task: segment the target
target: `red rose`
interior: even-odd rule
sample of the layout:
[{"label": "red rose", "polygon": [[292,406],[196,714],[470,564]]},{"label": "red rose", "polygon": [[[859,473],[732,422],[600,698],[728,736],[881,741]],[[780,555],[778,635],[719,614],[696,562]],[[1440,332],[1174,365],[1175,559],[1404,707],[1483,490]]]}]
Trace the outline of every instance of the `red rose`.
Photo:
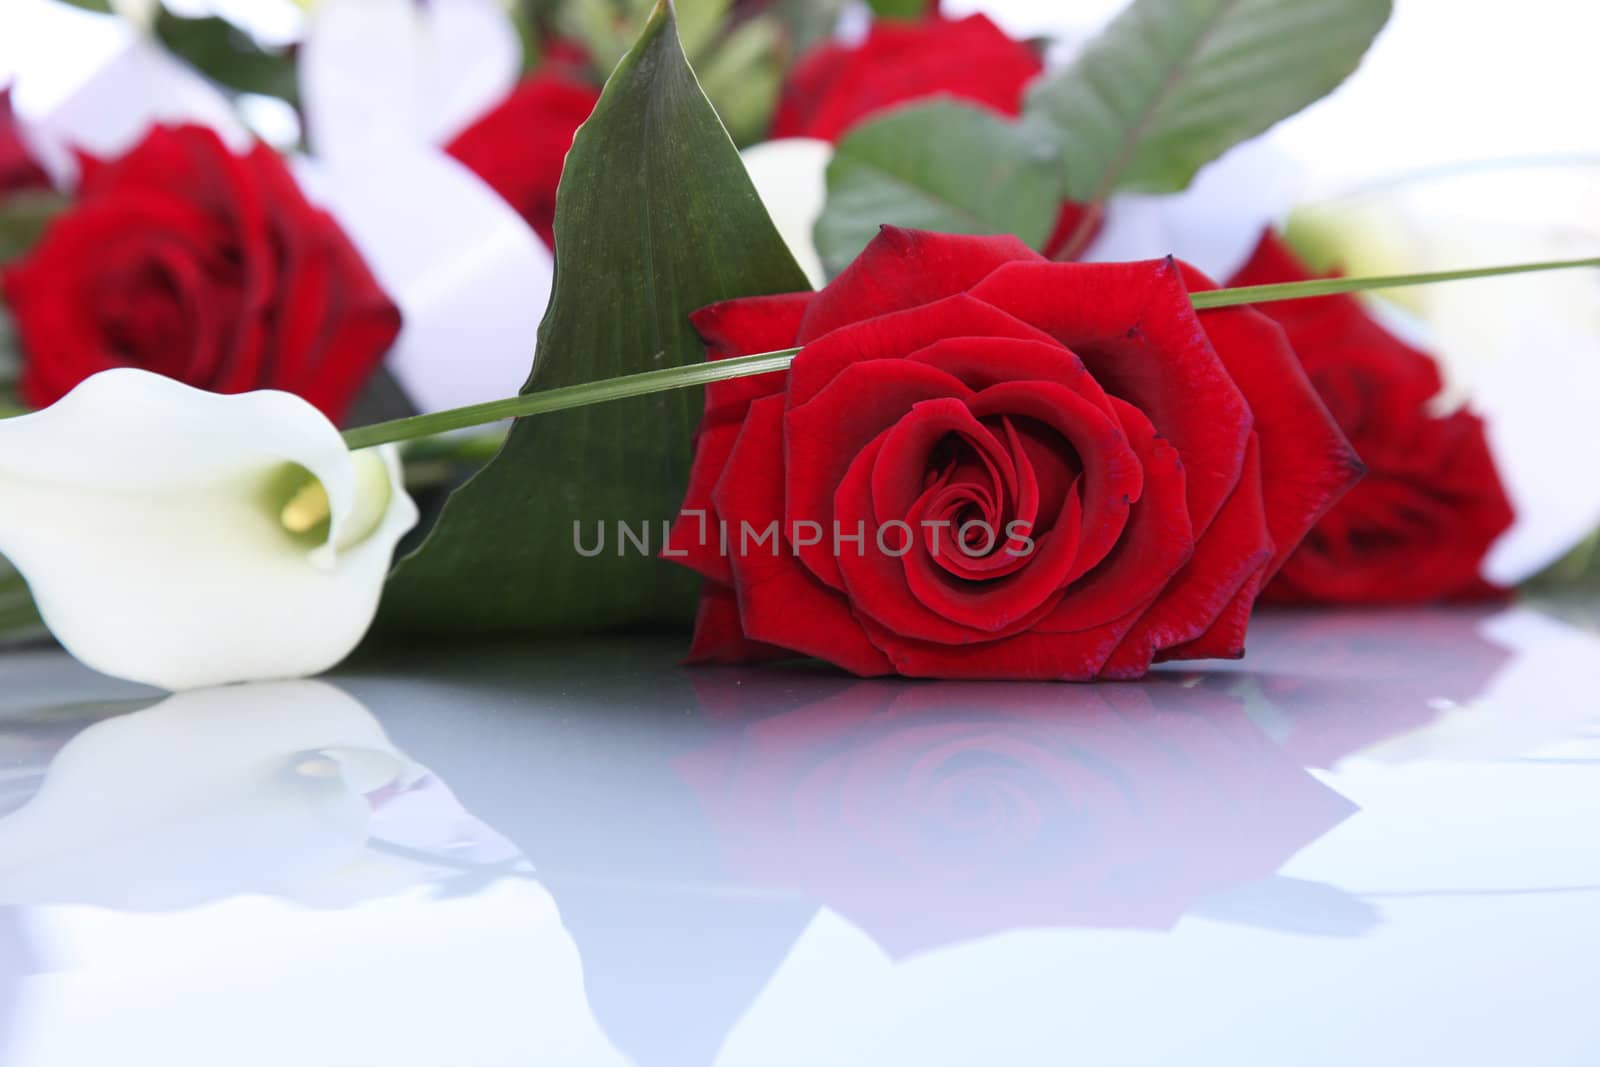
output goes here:
[{"label": "red rose", "polygon": [[7,193],[29,188],[47,188],[50,184],[47,175],[35,162],[23,143],[18,132],[10,102],[10,88],[0,89],[0,197]]},{"label": "red rose", "polygon": [[332,217],[308,204],[280,158],[264,145],[235,156],[208,128],[155,128],[129,153],[113,161],[84,160],[80,199],[2,279],[25,351],[20,390],[30,405],[46,406],[98,371],[124,366],[141,367],[220,394],[270,388],[297,393],[337,420],[376,368],[399,329],[400,316]]},{"label": "red rose", "polygon": [[[1501,594],[1480,577],[1480,567],[1491,545],[1513,522],[1513,511],[1492,458],[1481,419],[1465,410],[1439,418],[1427,406],[1443,387],[1437,366],[1428,355],[1400,341],[1369,316],[1353,296],[1266,303],[1260,310],[1282,325],[1311,380],[1368,468],[1368,476],[1318,523],[1266,593],[1266,599],[1285,602],[1410,603]],[[1313,276],[1278,237],[1268,233],[1231,284],[1238,286],[1306,280]]]},{"label": "red rose", "polygon": [[562,49],[535,74],[523,80],[501,103],[454,139],[446,150],[485,181],[532,226],[548,247],[554,248],[553,228],[557,191],[565,160],[578,128],[587,120],[599,98],[599,90],[580,76],[578,58]]},{"label": "red rose", "polygon": [[1042,62],[1033,49],[1008,37],[985,16],[975,15],[957,21],[934,16],[915,22],[877,20],[863,43],[851,46],[829,41],[815,48],[794,67],[782,94],[771,132],[773,138],[806,137],[835,141],[851,126],[888,107],[938,95],[951,95],[1012,117],[1019,113],[1024,89],[1042,70]]},{"label": "red rose", "polygon": [[[1185,287],[1208,287],[1203,276],[1169,260],[1127,264],[1054,264],[1009,237],[958,237],[888,228],[823,291],[729,301],[693,316],[713,359],[804,344],[789,372],[710,386],[686,499],[667,550],[706,577],[691,660],[733,662],[785,650],[816,656],[861,675],[1050,679],[1140,676],[1154,660],[1242,655],[1249,612],[1262,584],[1359,470],[1359,463],[1305,378],[1280,329],[1251,308],[1194,313]],[[778,540],[751,542],[775,525]]]},{"label": "red rose", "polygon": [[[913,688],[866,682],[816,704],[753,723],[676,762],[715,828],[724,861],[741,884],[814,898],[849,917],[896,957],[1015,928],[1084,926],[1165,929],[1213,893],[1268,878],[1295,853],[1347,818],[1355,806],[1304,771],[1251,722],[1240,699],[1215,689],[1173,683],[1063,691],[1056,687],[928,686]],[[721,671],[695,682],[704,702],[720,704]]]}]

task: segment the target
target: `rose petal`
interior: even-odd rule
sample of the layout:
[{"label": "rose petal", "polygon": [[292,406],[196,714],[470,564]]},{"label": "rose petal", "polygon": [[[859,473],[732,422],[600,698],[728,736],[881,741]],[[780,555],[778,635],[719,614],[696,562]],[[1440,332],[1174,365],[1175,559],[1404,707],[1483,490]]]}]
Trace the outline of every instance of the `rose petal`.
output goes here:
[{"label": "rose petal", "polygon": [[804,404],[786,411],[783,467],[787,522],[805,521],[819,524],[823,531],[822,543],[797,546],[798,558],[821,580],[835,589],[843,589],[843,579],[831,543],[836,521],[834,499],[841,480],[860,450],[920,402],[943,397],[965,398],[971,392],[956,379],[932,367],[899,360],[873,360],[848,366],[829,385]]},{"label": "rose petal", "polygon": [[816,296],[801,326],[800,341],[805,344],[845,325],[934,302],[967,291],[1001,265],[1015,261],[1042,261],[1039,255],[1013,236],[978,237],[956,236],[885,226],[853,263]]},{"label": "rose petal", "polygon": [[1073,350],[1106,391],[1138,406],[1183,456],[1188,484],[1188,509],[1195,528],[1204,530],[1237,480],[1252,416],[1244,399],[1196,318],[1176,265],[1168,260],[1124,264],[1012,264],[1000,268],[975,287],[971,293],[1047,331]]},{"label": "rose petal", "polygon": [[1104,667],[1107,677],[1130,678],[1142,676],[1160,651],[1205,638],[1196,648],[1210,655],[1212,649],[1230,650],[1243,633],[1226,627],[1209,634],[1225,613],[1235,627],[1248,618],[1247,606],[1240,617],[1240,599],[1252,601],[1274,549],[1265,517],[1259,443],[1252,437],[1240,483],[1212,524],[1201,537],[1188,564],[1164,588]]},{"label": "rose petal", "polygon": [[783,485],[771,472],[782,469],[784,408],[780,395],[754,401],[725,471],[712,496],[720,515],[737,517],[739,528],[730,530],[732,563],[742,628],[749,639],[811,655],[866,677],[889,672],[888,662],[868,640],[844,599],[815,578],[792,554],[782,533],[771,551],[750,541],[748,553],[742,536],[746,523],[754,536],[784,525]]}]

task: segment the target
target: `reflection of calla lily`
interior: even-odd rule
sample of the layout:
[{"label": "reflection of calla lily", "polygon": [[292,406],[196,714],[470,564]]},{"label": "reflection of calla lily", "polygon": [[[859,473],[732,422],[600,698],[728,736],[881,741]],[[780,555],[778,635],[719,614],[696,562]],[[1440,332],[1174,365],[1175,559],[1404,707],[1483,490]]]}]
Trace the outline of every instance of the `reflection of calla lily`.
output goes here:
[{"label": "reflection of calla lily", "polygon": [[45,623],[75,657],[105,673],[172,689],[318,673],[344,658],[369,627],[396,542],[418,519],[392,451],[349,452],[335,427],[308,403],[287,393],[210,394],[148,372],[122,369],[93,376],[48,410],[0,422],[0,551],[27,578]]},{"label": "reflection of calla lily", "polygon": [[802,891],[861,923],[891,952],[902,954],[1015,927],[1080,925],[1166,928],[1197,901],[1213,893],[1270,876],[1294,853],[1344,819],[1354,808],[1286,758],[1245,716],[1242,703],[1209,689],[1162,684],[1066,691],[1053,687],[896,686],[867,682],[809,707],[755,723],[679,763],[716,827],[729,865],[756,885]]},{"label": "reflection of calla lily", "polygon": [[376,833],[419,849],[451,848],[490,838],[429,774],[397,750],[365,708],[338,689],[321,682],[301,681],[197,691],[176,695],[149,709],[98,723],[78,735],[56,755],[37,794],[25,806],[0,820],[0,902],[14,904],[79,903],[133,910],[179,909],[241,893],[265,892],[288,895],[308,904],[326,904],[385,893],[418,881],[420,865],[373,854],[366,847]]}]

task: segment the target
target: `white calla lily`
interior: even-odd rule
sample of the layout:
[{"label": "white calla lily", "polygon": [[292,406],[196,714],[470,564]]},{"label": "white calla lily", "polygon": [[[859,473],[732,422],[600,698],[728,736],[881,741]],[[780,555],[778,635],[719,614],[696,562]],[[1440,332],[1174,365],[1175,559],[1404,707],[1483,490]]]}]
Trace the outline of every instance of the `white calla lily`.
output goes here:
[{"label": "white calla lily", "polygon": [[828,142],[810,138],[788,138],[765,142],[746,148],[741,155],[747,171],[775,226],[813,286],[821,286],[827,282],[823,263],[815,244],[814,231],[826,202],[826,171],[833,157],[833,147]]},{"label": "white calla lily", "polygon": [[[368,157],[349,156],[326,168],[316,160],[297,160],[296,175],[308,195],[336,216],[380,283],[402,311],[402,330],[385,362],[409,397],[424,413],[515,395],[526,381],[537,344],[537,334],[553,285],[554,259],[535,233],[497,193],[460,163],[434,148],[394,148]],[[417,223],[418,205],[427,205],[427,221]]]},{"label": "white calla lily", "polygon": [[297,66],[314,156],[297,162],[296,173],[305,191],[338,219],[402,314],[404,326],[387,363],[411,401],[424,412],[496,399],[517,392],[527,378],[553,281],[553,257],[534,231],[492,188],[444,152],[441,144],[496,104],[515,85],[522,49],[510,16],[496,0],[454,0],[420,7],[409,0],[322,0],[313,13]]},{"label": "white calla lily", "polygon": [[152,373],[123,368],[94,375],[45,411],[0,421],[0,552],[26,577],[46,625],[76,658],[104,673],[175,690],[241,681],[311,675],[332,667],[352,650],[370,626],[396,543],[418,520],[392,448],[351,453],[333,424],[298,396],[270,391],[225,396],[204,392]]},{"label": "white calla lily", "polygon": [[392,147],[444,143],[501,100],[516,82],[523,56],[517,32],[503,5],[493,0],[449,0],[420,6],[412,0],[325,0],[313,11],[298,63],[308,127],[317,156],[332,160],[351,155],[364,156]]},{"label": "white calla lily", "polygon": [[117,156],[134,146],[155,123],[192,123],[211,127],[236,151],[248,147],[251,138],[224,95],[193,69],[169,54],[138,24],[116,16],[85,11],[54,0],[6,0],[0,7],[0,81],[8,71],[14,81],[13,105],[32,154],[58,185],[70,186],[77,180],[77,150],[101,157]]}]

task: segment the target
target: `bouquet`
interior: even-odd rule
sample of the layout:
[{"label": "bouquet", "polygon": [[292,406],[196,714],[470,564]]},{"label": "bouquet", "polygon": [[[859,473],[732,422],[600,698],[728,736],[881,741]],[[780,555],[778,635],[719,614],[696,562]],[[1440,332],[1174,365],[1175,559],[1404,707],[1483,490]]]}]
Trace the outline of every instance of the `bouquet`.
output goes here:
[{"label": "bouquet", "polygon": [[[434,639],[682,628],[690,663],[725,664],[811,657],[852,675],[1077,682],[1143,677],[1157,662],[1242,657],[1257,604],[1366,605],[1500,597],[1583,545],[1600,519],[1595,490],[1551,486],[1542,460],[1572,432],[1451,369],[1460,308],[1433,318],[1404,299],[1435,283],[1598,265],[1592,244],[1490,266],[1395,255],[1359,274],[1359,212],[1298,211],[1259,135],[1341,85],[1386,22],[1389,0],[1134,1],[1101,31],[1040,42],[1010,35],[988,17],[887,0],[852,18],[825,4],[580,0],[503,9],[490,1],[325,0],[280,44],[158,11],[138,23],[27,0],[31,18],[101,35],[111,56],[63,93],[26,68],[0,103],[1,290],[11,322],[13,415],[0,423],[0,621],[17,630],[36,622],[96,670],[174,690],[316,674],[341,662],[368,634]],[[1576,325],[1556,342],[1582,352],[1593,330]]]}]

